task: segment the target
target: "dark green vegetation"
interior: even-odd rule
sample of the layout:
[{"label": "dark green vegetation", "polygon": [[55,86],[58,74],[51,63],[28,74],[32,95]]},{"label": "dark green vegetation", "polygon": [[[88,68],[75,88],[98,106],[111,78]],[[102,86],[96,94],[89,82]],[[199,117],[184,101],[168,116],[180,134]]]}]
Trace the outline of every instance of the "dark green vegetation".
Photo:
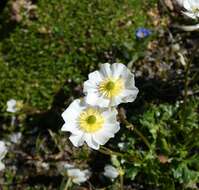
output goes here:
[{"label": "dark green vegetation", "polygon": [[123,49],[128,44],[135,47],[135,29],[139,26],[147,26],[147,17],[137,1],[110,1],[70,1],[62,0],[56,1],[42,0],[37,2],[37,7],[33,13],[28,13],[26,9],[21,14],[23,18],[19,23],[7,20],[12,11],[8,8],[1,17],[1,23],[4,23],[0,26],[1,38],[1,52],[2,58],[0,67],[1,73],[0,77],[4,79],[0,83],[0,89],[7,91],[0,95],[1,103],[2,107],[9,98],[18,98],[22,99],[30,105],[37,108],[46,110],[51,107],[54,95],[58,90],[64,86],[65,93],[71,95],[71,88],[64,83],[72,83],[79,84],[86,78],[87,74],[99,64],[108,61],[125,60]]},{"label": "dark green vegetation", "polygon": [[[169,18],[162,9],[162,15],[158,14],[156,1],[140,0],[91,0],[38,0],[32,2],[34,6],[29,12],[24,0],[18,1],[18,7],[10,0],[0,14],[0,140],[9,140],[8,136],[14,132],[21,131],[23,136],[20,144],[10,145],[9,152],[4,160],[7,169],[0,176],[0,187],[4,189],[25,189],[29,190],[60,189],[64,186],[66,179],[65,175],[57,168],[62,161],[75,163],[79,168],[91,168],[93,174],[88,183],[82,184],[82,187],[94,189],[98,188],[119,189],[119,178],[113,182],[107,180],[102,174],[104,166],[108,162],[124,169],[124,189],[149,190],[190,190],[197,186],[199,175],[199,164],[198,152],[199,148],[198,107],[198,71],[199,53],[197,49],[198,33],[187,33],[171,29],[166,25]],[[128,120],[143,133],[150,143],[150,147],[146,146],[136,133],[122,125],[122,128],[115,138],[110,140],[106,146],[113,150],[127,154],[124,158],[107,156],[95,151],[91,151],[87,146],[77,149],[70,144],[66,134],[60,133],[60,129],[63,122],[60,116],[63,110],[73,99],[82,95],[82,83],[87,77],[88,73],[96,69],[101,62],[123,62],[136,73],[136,84],[141,92],[135,102],[121,107],[126,110]],[[23,101],[23,107],[17,114],[17,120],[14,125],[10,124],[12,114],[6,113],[6,101],[12,98]],[[145,26],[154,31],[151,37],[140,40],[136,39],[135,34],[136,28]],[[183,66],[180,62],[179,53],[184,54],[187,62],[192,64]],[[125,142],[123,147],[120,151],[118,142]],[[47,163],[49,168],[45,169],[43,162]],[[78,189],[75,185],[73,189]]]}]

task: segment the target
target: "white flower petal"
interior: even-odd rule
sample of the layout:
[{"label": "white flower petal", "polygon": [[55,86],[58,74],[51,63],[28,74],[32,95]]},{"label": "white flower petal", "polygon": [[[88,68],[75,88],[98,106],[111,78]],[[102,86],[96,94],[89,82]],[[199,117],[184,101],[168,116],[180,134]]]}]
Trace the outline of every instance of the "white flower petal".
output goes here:
[{"label": "white flower petal", "polygon": [[[110,138],[113,138],[115,133],[112,133],[112,131],[108,130],[103,130],[99,132],[94,134],[93,137],[98,144],[103,145],[107,143]],[[114,125],[115,127],[115,128],[114,132],[116,131],[116,132],[118,131],[118,127]],[[106,127],[108,127],[107,125]]]},{"label": "white flower petal", "polygon": [[20,142],[22,136],[21,132],[16,132],[18,133],[14,133],[9,136],[10,140],[12,143],[16,143],[16,144]]},{"label": "white flower petal", "polygon": [[193,4],[199,6],[199,1],[197,0],[191,0]]},{"label": "white flower petal", "polygon": [[78,177],[83,175],[80,169],[74,168],[72,169],[68,169],[67,172],[68,176],[71,177]]},{"label": "white flower petal", "polygon": [[126,73],[126,68],[127,70],[126,66],[120,63],[115,63],[113,64],[112,65],[112,76],[117,78],[121,76],[125,71]]},{"label": "white flower petal", "polygon": [[112,73],[111,68],[109,63],[104,63],[106,64],[101,64],[100,67],[100,72],[104,77],[108,77],[112,76]]},{"label": "white flower petal", "polygon": [[123,93],[123,96],[122,101],[125,102],[133,102],[136,98],[138,94],[139,90],[135,87],[135,88],[130,90],[126,89]]},{"label": "white flower petal", "polygon": [[85,105],[83,104],[82,103],[80,99],[77,99],[73,101],[69,106],[62,114],[63,120],[64,118],[65,123],[62,127],[61,130],[63,131],[67,131],[72,133],[76,135],[81,135],[82,133],[83,132],[79,129],[78,122],[78,118],[83,109],[85,109]]},{"label": "white flower petal", "polygon": [[73,168],[75,169],[68,169],[67,171],[68,177],[72,178],[72,181],[75,183],[79,184],[84,182],[89,178],[91,173],[87,170],[83,170],[83,171],[79,169]]},{"label": "white flower petal", "polygon": [[16,103],[17,103],[15,99],[11,99],[7,101],[7,107],[6,111],[8,112],[15,113],[17,111],[16,107]]},{"label": "white flower petal", "polygon": [[94,137],[95,141],[101,145],[103,145],[111,138],[115,136],[116,135],[114,134],[118,132],[120,128],[119,123],[116,118],[116,117],[118,113],[116,109],[112,109],[114,110],[108,110],[103,112],[103,115],[105,119],[106,120],[103,128],[99,131],[95,133],[93,137]]},{"label": "white flower petal", "polygon": [[5,156],[7,153],[7,148],[4,142],[5,141],[0,141],[0,171],[4,169],[5,167],[5,166],[2,162],[2,160]]},{"label": "white flower petal", "polygon": [[73,181],[74,183],[79,184],[84,182],[88,179],[87,178],[83,176],[83,177],[74,178]]},{"label": "white flower petal", "polygon": [[90,81],[91,80],[93,83],[98,84],[103,80],[103,76],[101,75],[99,71],[95,71],[91,73],[90,73],[88,77]]},{"label": "white flower petal", "polygon": [[66,123],[72,121],[77,120],[75,119],[79,116],[80,112],[85,108],[81,106],[81,100],[79,99],[77,99],[73,101],[69,106],[62,114],[62,116],[64,120]]},{"label": "white flower petal", "polygon": [[78,128],[78,124],[76,123],[66,123],[62,126],[61,131],[65,131],[70,132],[76,135],[78,135],[82,133],[82,131]]},{"label": "white flower petal", "polygon": [[103,132],[99,132],[95,134],[94,135],[95,140],[98,144],[102,145],[106,144],[108,140],[112,137],[113,137],[113,134],[111,133],[105,132],[107,131],[101,131]]},{"label": "white flower petal", "polygon": [[113,107],[118,105],[122,103],[123,101],[121,96],[116,96],[118,97],[114,97],[111,101],[110,105]]},{"label": "white flower petal", "polygon": [[185,12],[183,11],[182,13],[187,16],[193,19],[196,19],[197,17],[194,13],[190,12]]},{"label": "white flower petal", "polygon": [[4,158],[7,153],[7,148],[4,142],[5,141],[0,141],[0,161]]},{"label": "white flower petal", "polygon": [[135,87],[135,85],[134,74],[130,73],[129,73],[124,76],[123,77],[125,80],[125,86],[126,88],[130,88]]},{"label": "white flower petal", "polygon": [[99,98],[98,94],[96,93],[90,93],[85,97],[85,101],[90,105],[94,106],[95,105]]},{"label": "white flower petal", "polygon": [[110,165],[106,165],[104,169],[104,173],[103,174],[107,177],[111,179],[113,179],[117,178],[119,174],[118,170],[114,167]]},{"label": "white flower petal", "polygon": [[184,0],[183,5],[185,9],[189,10],[193,9],[192,8],[191,9],[192,5],[190,1],[188,0]]},{"label": "white flower petal", "polygon": [[[199,24],[195,24],[197,25],[190,25],[184,26],[186,25],[182,26],[184,25],[180,26],[179,27],[179,28],[185,31],[192,31],[199,30]],[[198,15],[198,17],[199,17],[199,16]]]},{"label": "white flower petal", "polygon": [[5,169],[5,165],[0,161],[0,171],[1,171]]},{"label": "white flower petal", "polygon": [[[107,131],[108,131],[113,134],[117,133],[120,129],[120,125],[118,121],[117,123],[112,124],[108,124],[106,125]],[[114,138],[114,135],[113,136]]]},{"label": "white flower petal", "polygon": [[101,96],[100,96],[98,92],[94,93],[88,93],[86,97],[85,98],[85,102],[86,100],[87,104],[94,106],[98,105],[100,107],[108,107],[109,103],[110,102],[106,99],[105,99]]},{"label": "white flower petal", "polygon": [[116,122],[117,122],[117,118],[116,117],[118,113],[116,109],[114,107],[113,109],[109,110],[111,109],[106,110],[102,113],[104,118],[106,119],[106,123],[109,124],[109,123],[112,124]]},{"label": "white flower petal", "polygon": [[119,141],[118,146],[120,149],[120,150],[124,150],[125,148],[125,143],[124,142],[120,142]]},{"label": "white flower petal", "polygon": [[97,83],[96,85],[95,82],[92,81],[94,80],[88,80],[84,82],[84,86],[83,90],[86,95],[88,93],[86,92],[95,93],[98,91]]},{"label": "white flower petal", "polygon": [[72,142],[74,146],[78,147],[83,145],[84,141],[84,134],[83,133],[80,135],[74,135],[72,134],[69,138],[71,142]]},{"label": "white flower petal", "polygon": [[85,134],[85,140],[88,146],[96,150],[100,149],[99,148],[99,144],[93,139],[93,135],[89,134]]},{"label": "white flower petal", "polygon": [[69,163],[63,163],[63,165],[62,166],[66,169],[70,169],[74,168],[74,165]]}]

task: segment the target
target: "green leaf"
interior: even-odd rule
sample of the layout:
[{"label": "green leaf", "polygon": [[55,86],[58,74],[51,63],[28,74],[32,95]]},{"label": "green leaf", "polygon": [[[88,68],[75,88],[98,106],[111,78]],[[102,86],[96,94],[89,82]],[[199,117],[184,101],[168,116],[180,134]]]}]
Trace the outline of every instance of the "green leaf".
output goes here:
[{"label": "green leaf", "polygon": [[196,182],[199,178],[199,172],[197,171],[196,171],[189,169],[186,163],[183,163],[179,165],[178,166],[177,168],[172,170],[173,172],[173,174],[174,178],[178,179],[180,183],[184,183],[186,184]]},{"label": "green leaf", "polygon": [[138,173],[140,169],[141,168],[133,167],[131,168],[126,170],[126,173],[127,177],[131,179],[132,180],[134,180]]}]

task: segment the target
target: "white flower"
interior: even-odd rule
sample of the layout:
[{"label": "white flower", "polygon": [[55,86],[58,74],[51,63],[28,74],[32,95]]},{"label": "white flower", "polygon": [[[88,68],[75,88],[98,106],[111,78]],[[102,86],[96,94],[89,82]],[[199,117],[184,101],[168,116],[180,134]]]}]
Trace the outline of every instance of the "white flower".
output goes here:
[{"label": "white flower", "polygon": [[68,170],[66,169],[70,169],[74,168],[74,165],[69,163],[65,161],[61,161],[57,163],[57,168],[60,173],[64,173]]},{"label": "white flower", "polygon": [[11,118],[11,126],[14,126],[16,121],[16,116],[13,115]]},{"label": "white flower", "polygon": [[184,0],[183,3],[183,7],[187,10],[183,12],[185,15],[193,19],[195,19],[199,18],[199,0]]},{"label": "white flower", "polygon": [[184,26],[182,25],[177,28],[179,28],[185,31],[189,31],[188,32],[199,30],[199,24],[195,24],[197,25],[192,25]]},{"label": "white flower", "polygon": [[82,170],[74,168],[75,169],[68,169],[67,172],[68,177],[71,178],[73,183],[79,184],[84,182],[88,180],[90,176],[91,172],[90,174],[89,170]]},{"label": "white flower", "polygon": [[62,116],[65,122],[65,123],[61,129],[63,131],[68,131],[72,133],[72,134],[69,139],[73,144],[74,146],[78,147],[83,145],[84,141],[88,144],[88,146],[92,148],[98,150],[100,145],[104,145],[110,138],[114,137],[114,135],[120,128],[116,118],[117,112],[115,109],[111,110],[105,109],[101,109],[98,107],[90,106],[85,103],[86,102],[79,100],[81,99],[75,99],[63,113]]},{"label": "white flower", "polygon": [[117,178],[119,174],[118,170],[114,167],[110,165],[106,165],[104,168],[104,173],[103,174],[107,177],[111,179],[113,179]]},{"label": "white flower", "polygon": [[41,162],[41,167],[46,170],[49,170],[49,164],[45,162]]},{"label": "white flower", "polygon": [[18,133],[14,133],[9,136],[11,142],[17,144],[20,142],[22,136],[21,132],[16,132]]},{"label": "white flower", "polygon": [[69,169],[74,168],[74,165],[73,164],[65,163],[63,165],[64,169]]},{"label": "white flower", "polygon": [[2,160],[5,156],[7,152],[7,147],[6,147],[4,142],[2,141],[0,141],[0,171],[4,169],[5,167],[5,166],[2,162]]},{"label": "white flower", "polygon": [[85,99],[87,103],[93,106],[108,107],[112,106],[116,106],[123,102],[130,102],[134,101],[138,93],[138,89],[135,86],[134,76],[126,66],[120,63],[108,64],[110,63],[105,63],[100,66],[100,70],[99,71],[95,71],[89,74],[89,79],[85,82],[84,83],[84,93],[86,94],[86,98]]},{"label": "white flower", "polygon": [[17,103],[16,100],[12,99],[11,99],[7,101],[7,110],[5,111],[9,112],[14,113],[17,111],[16,104]]},{"label": "white flower", "polygon": [[124,145],[127,145],[123,142],[119,142],[118,144],[118,148],[119,146],[120,150],[124,150],[126,146]]},{"label": "white flower", "polygon": [[92,173],[88,170],[81,170],[77,168],[72,164],[65,162],[64,163],[63,161],[58,164],[58,170],[62,172],[67,172],[68,177],[71,178],[72,182],[78,184],[82,183],[88,180],[91,174]]}]

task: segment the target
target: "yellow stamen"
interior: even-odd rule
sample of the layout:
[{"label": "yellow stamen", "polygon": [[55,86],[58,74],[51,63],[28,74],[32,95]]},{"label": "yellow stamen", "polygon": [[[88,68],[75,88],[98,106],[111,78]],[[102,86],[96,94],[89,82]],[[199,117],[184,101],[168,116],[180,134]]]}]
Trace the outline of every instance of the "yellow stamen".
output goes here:
[{"label": "yellow stamen", "polygon": [[88,133],[92,133],[97,131],[101,129],[102,128],[104,123],[104,119],[101,113],[97,110],[92,108],[89,108],[87,109],[80,114],[79,120],[79,124],[81,129]]},{"label": "yellow stamen", "polygon": [[106,78],[108,79],[106,79],[100,83],[99,88],[100,93],[104,95],[108,98],[112,98],[119,95],[122,92],[124,88],[124,83],[122,79]]},{"label": "yellow stamen", "polygon": [[192,8],[193,12],[194,13],[196,14],[199,13],[199,7],[194,7]]}]

